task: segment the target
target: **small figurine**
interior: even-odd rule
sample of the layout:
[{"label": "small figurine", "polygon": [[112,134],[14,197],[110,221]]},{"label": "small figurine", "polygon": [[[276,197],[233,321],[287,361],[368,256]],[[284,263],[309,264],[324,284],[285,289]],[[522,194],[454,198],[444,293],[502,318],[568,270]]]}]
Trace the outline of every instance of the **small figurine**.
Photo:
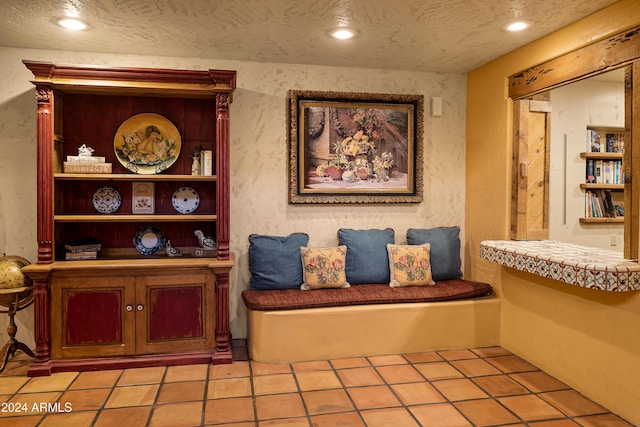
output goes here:
[{"label": "small figurine", "polygon": [[200,247],[206,249],[216,249],[216,244],[215,240],[211,237],[209,236],[205,236],[203,232],[199,229],[194,231],[194,234],[197,236]]},{"label": "small figurine", "polygon": [[177,248],[172,247],[170,240],[168,240],[165,246],[166,254],[170,257],[175,257],[180,256],[182,255],[179,249]]},{"label": "small figurine", "polygon": [[93,152],[95,151],[93,148],[89,147],[86,146],[86,144],[82,144],[78,149],[78,155],[81,156],[88,157],[92,156]]},{"label": "small figurine", "polygon": [[201,154],[201,147],[202,146],[198,145],[195,150],[192,156],[192,166],[191,171],[192,175],[201,175],[201,162],[200,158]]}]

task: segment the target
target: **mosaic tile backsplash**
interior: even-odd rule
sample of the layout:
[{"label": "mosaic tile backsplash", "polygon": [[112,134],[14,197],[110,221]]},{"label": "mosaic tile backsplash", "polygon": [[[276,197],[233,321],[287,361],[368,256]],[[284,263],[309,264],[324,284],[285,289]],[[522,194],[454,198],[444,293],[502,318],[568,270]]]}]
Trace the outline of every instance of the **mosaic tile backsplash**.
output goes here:
[{"label": "mosaic tile backsplash", "polygon": [[550,240],[530,241],[486,240],[481,242],[480,254],[481,258],[508,267],[564,282],[573,285],[588,288],[616,292],[636,291],[640,289],[640,266],[636,260],[625,259],[620,252],[603,249],[599,249]]}]

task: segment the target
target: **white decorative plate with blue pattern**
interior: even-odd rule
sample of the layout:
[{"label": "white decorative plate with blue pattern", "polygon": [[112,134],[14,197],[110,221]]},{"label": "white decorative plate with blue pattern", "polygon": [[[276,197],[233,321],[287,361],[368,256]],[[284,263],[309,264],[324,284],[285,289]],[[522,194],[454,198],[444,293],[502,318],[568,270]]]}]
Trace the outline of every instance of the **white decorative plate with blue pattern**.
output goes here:
[{"label": "white decorative plate with blue pattern", "polygon": [[200,202],[200,198],[197,192],[193,188],[187,187],[181,187],[174,192],[172,199],[172,205],[176,211],[182,214],[188,214],[194,212],[198,207]]},{"label": "white decorative plate with blue pattern", "polygon": [[109,186],[104,186],[97,189],[93,195],[92,201],[95,209],[99,212],[105,214],[110,214],[116,212],[119,208],[121,204],[121,196],[119,192],[114,188]]},{"label": "white decorative plate with blue pattern", "polygon": [[158,227],[150,225],[140,227],[133,239],[134,246],[139,253],[143,255],[153,255],[163,248],[166,242],[166,239],[163,233]]}]

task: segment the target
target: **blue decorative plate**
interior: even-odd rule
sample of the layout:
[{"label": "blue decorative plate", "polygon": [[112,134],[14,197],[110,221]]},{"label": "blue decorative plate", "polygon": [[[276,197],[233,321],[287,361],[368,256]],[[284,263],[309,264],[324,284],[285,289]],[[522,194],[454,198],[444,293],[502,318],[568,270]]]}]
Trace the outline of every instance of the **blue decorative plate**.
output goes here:
[{"label": "blue decorative plate", "polygon": [[199,206],[200,200],[198,193],[192,188],[188,187],[182,187],[174,192],[172,199],[172,204],[175,210],[182,214],[188,214],[194,212],[197,208]]},{"label": "blue decorative plate", "polygon": [[119,208],[121,204],[121,196],[119,192],[114,188],[109,186],[104,186],[97,189],[93,195],[92,201],[95,209],[99,212],[105,214],[110,214],[116,212]]},{"label": "blue decorative plate", "polygon": [[166,239],[162,231],[157,227],[150,225],[144,226],[139,229],[133,239],[133,244],[138,252],[143,255],[153,255],[165,246]]}]

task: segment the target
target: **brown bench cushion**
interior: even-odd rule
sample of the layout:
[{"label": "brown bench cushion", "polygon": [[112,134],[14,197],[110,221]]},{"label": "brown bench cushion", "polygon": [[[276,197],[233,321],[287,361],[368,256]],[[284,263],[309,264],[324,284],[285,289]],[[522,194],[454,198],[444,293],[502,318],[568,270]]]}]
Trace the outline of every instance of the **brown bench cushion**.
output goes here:
[{"label": "brown bench cushion", "polygon": [[429,302],[474,298],[489,295],[493,292],[490,284],[461,279],[438,281],[434,286],[407,287],[393,288],[386,284],[362,284],[343,289],[322,289],[307,291],[302,291],[297,289],[275,290],[243,290],[242,296],[246,306],[250,309],[263,311],[272,310],[284,310],[341,306],[356,305]]}]

